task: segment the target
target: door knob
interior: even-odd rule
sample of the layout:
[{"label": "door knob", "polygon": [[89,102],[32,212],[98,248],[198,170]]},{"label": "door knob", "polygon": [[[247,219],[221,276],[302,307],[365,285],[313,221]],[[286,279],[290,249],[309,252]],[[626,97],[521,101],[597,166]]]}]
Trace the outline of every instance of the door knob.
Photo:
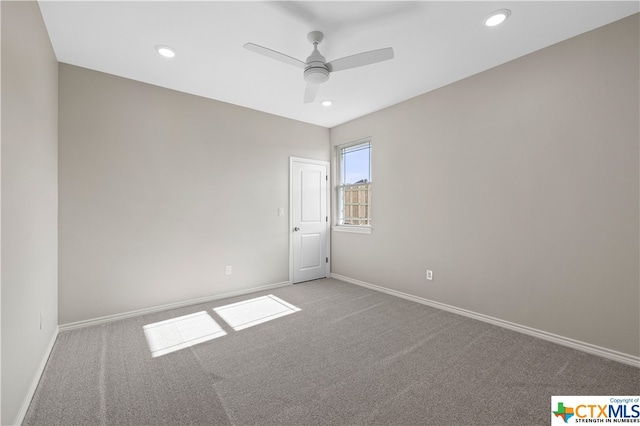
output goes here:
[{"label": "door knob", "polygon": [[294,231],[298,231],[301,229],[299,227],[295,227],[294,230]]}]

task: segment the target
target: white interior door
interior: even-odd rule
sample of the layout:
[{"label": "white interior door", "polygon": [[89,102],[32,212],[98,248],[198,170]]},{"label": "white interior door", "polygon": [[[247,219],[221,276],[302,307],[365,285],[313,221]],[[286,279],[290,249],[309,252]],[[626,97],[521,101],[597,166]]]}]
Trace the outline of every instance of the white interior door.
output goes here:
[{"label": "white interior door", "polygon": [[328,218],[328,179],[329,163],[319,161],[291,158],[291,212],[292,280],[295,283],[327,277],[329,273],[328,244],[329,225]]}]

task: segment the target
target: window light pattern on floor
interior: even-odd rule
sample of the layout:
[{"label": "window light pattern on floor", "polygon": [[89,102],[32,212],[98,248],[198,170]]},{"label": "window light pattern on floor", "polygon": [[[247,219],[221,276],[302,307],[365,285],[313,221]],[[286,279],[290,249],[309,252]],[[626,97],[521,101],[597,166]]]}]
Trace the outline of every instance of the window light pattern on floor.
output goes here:
[{"label": "window light pattern on floor", "polygon": [[144,333],[153,357],[157,357],[223,336],[227,334],[211,316],[205,311],[195,313],[143,326]]},{"label": "window light pattern on floor", "polygon": [[296,307],[273,295],[269,295],[214,308],[214,311],[231,326],[234,330],[238,331],[281,317],[300,311],[301,309]]}]

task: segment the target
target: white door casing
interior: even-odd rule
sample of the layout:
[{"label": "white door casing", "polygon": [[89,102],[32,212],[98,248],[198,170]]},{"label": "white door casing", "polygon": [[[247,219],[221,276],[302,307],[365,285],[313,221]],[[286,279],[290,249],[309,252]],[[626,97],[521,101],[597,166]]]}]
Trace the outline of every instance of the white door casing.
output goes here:
[{"label": "white door casing", "polygon": [[329,276],[329,226],[328,215],[329,185],[328,181],[329,163],[320,161],[291,157],[290,162],[290,233],[291,237],[290,276],[290,282],[297,283],[322,278]]}]

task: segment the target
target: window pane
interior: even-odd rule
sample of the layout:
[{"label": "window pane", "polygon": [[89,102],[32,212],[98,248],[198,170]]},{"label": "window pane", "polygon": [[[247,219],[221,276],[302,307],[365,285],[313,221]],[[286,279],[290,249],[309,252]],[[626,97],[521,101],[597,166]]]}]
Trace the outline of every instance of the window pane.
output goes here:
[{"label": "window pane", "polygon": [[370,173],[370,146],[368,142],[367,144],[359,145],[342,149],[342,184],[350,184],[370,182],[371,178]]},{"label": "window pane", "polygon": [[338,167],[340,179],[338,187],[339,225],[360,226],[370,227],[372,223],[371,218],[371,145],[369,139],[368,141],[338,147]]}]

